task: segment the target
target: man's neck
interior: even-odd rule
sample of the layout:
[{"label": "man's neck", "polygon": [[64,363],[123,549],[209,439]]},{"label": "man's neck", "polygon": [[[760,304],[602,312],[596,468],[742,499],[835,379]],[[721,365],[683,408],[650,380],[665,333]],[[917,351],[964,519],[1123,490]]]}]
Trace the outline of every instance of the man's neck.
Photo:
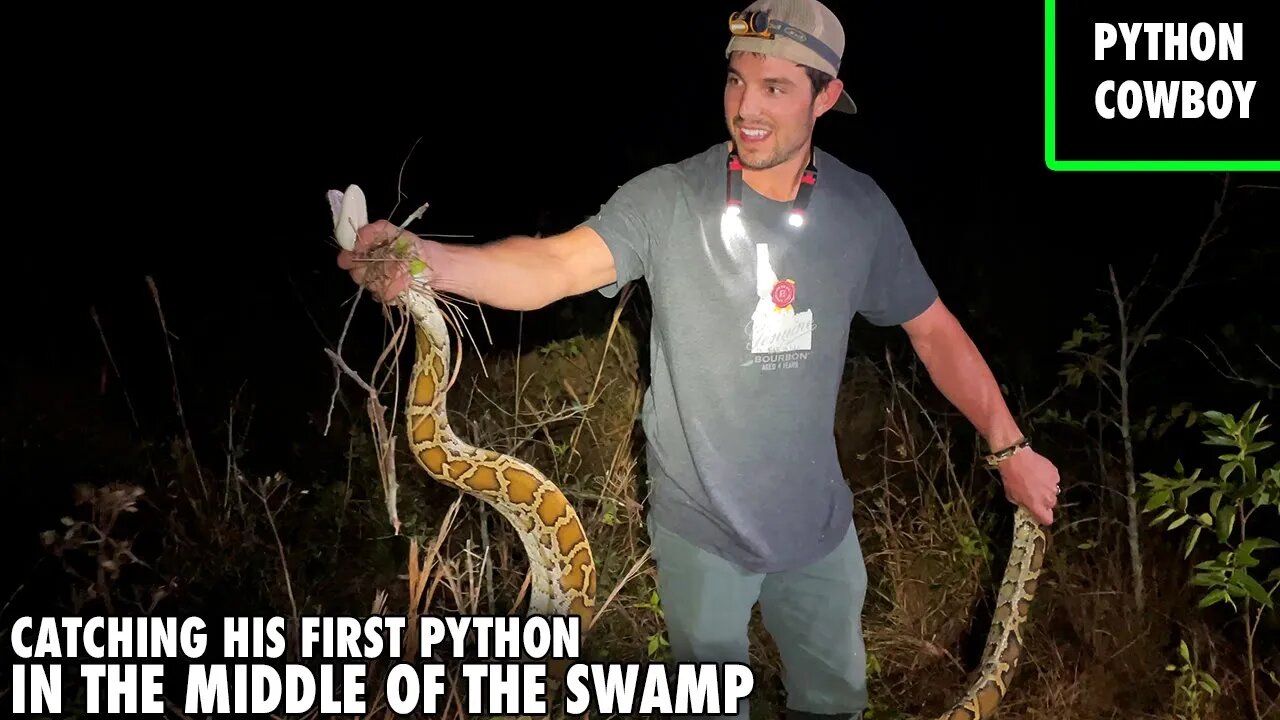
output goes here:
[{"label": "man's neck", "polygon": [[788,202],[796,197],[803,174],[808,165],[812,150],[812,145],[810,141],[792,158],[780,165],[764,170],[742,169],[743,181],[756,192],[765,197],[775,201]]}]

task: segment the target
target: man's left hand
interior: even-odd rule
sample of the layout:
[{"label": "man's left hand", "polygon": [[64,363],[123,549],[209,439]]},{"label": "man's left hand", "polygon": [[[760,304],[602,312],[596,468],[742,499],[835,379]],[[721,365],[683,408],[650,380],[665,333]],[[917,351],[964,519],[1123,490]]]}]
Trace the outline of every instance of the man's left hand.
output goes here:
[{"label": "man's left hand", "polygon": [[1011,501],[1025,508],[1043,525],[1051,525],[1053,521],[1053,511],[1057,504],[1060,478],[1057,468],[1048,460],[1029,448],[1016,453],[999,464],[998,469],[1002,477],[1006,497]]}]

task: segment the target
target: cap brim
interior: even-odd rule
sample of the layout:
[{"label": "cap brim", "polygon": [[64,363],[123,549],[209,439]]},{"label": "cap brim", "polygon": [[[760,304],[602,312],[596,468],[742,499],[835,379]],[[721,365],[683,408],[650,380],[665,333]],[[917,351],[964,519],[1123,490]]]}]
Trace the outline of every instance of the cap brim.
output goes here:
[{"label": "cap brim", "polygon": [[836,111],[851,114],[856,114],[858,110],[857,106],[847,90],[842,89],[841,94],[833,108]]}]

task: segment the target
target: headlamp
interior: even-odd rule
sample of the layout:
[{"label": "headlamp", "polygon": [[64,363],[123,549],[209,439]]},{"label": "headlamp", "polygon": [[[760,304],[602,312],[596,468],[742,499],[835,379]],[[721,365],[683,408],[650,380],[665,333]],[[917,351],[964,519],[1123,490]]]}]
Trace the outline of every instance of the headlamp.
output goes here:
[{"label": "headlamp", "polygon": [[756,10],[752,11],[735,12],[730,15],[729,22],[730,32],[737,36],[772,37],[769,27],[769,13],[765,10]]},{"label": "headlamp", "polygon": [[728,22],[730,33],[735,36],[740,37],[772,39],[783,36],[806,47],[828,62],[832,68],[838,69],[841,64],[841,56],[812,33],[792,25],[782,20],[771,18],[767,10],[731,12]]}]

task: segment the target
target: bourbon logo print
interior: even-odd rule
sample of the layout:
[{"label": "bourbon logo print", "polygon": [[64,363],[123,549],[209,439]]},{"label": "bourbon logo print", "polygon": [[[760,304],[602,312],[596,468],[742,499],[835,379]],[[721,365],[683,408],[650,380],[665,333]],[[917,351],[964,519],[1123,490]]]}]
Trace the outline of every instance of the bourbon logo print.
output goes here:
[{"label": "bourbon logo print", "polygon": [[[757,259],[756,283],[758,300],[749,322],[750,332],[750,351],[756,355],[773,355],[781,353],[794,353],[805,356],[811,348],[812,334],[814,322],[811,310],[797,312],[795,308],[796,300],[803,291],[793,278],[779,278],[770,261],[768,245],[761,243],[756,245]],[[763,358],[757,358],[752,362],[758,362]]]}]

